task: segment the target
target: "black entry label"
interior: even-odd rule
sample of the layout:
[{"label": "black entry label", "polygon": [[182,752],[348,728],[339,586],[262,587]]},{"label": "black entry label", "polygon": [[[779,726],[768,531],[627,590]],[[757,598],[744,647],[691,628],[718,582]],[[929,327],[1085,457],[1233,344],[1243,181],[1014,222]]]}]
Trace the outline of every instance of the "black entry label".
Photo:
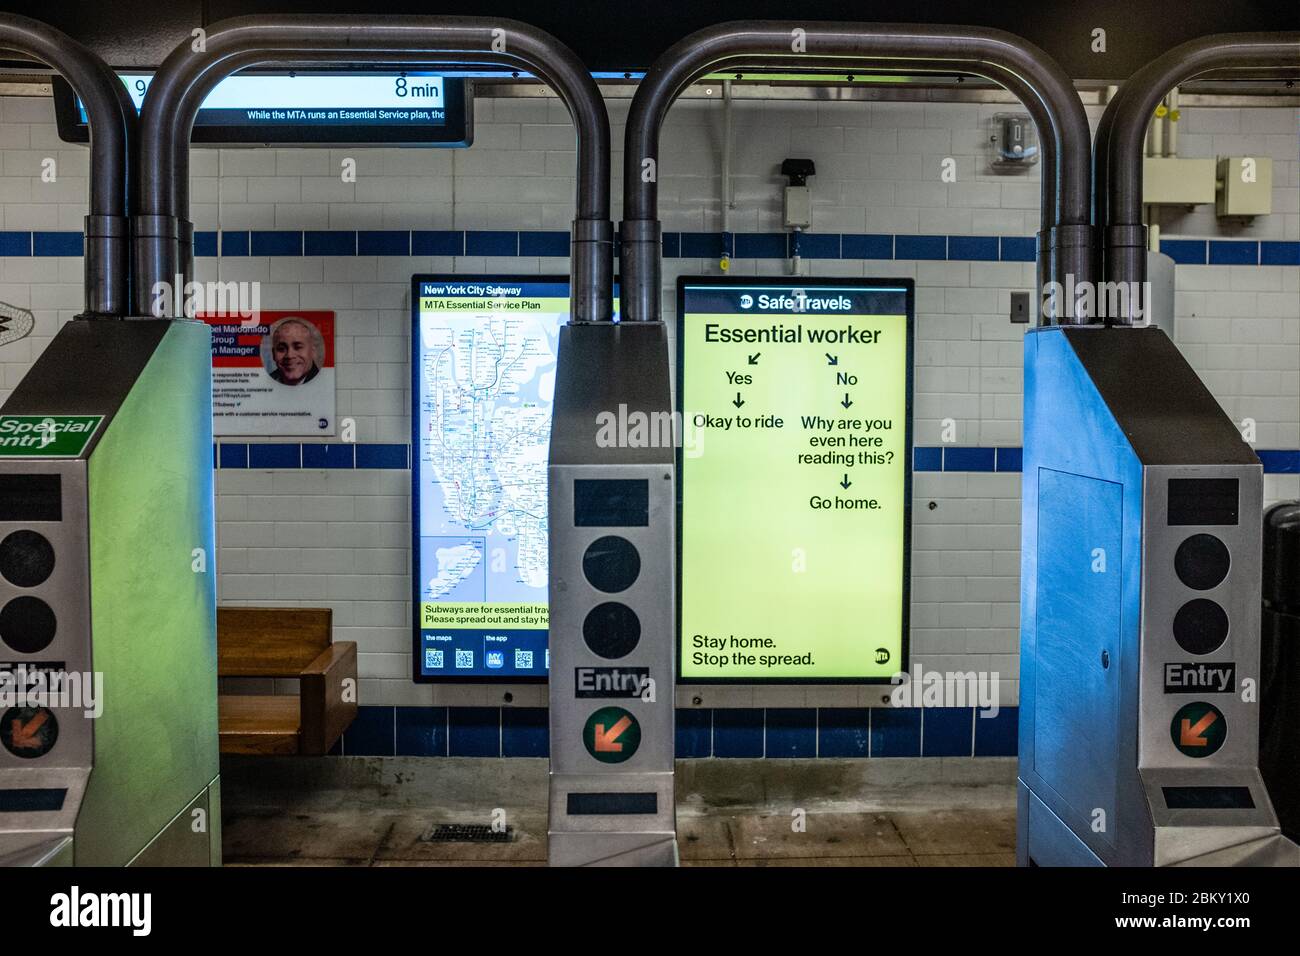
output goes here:
[{"label": "black entry label", "polygon": [[650,679],[648,667],[612,666],[575,667],[575,698],[635,698],[641,696]]},{"label": "black entry label", "polygon": [[1164,692],[1168,694],[1185,693],[1230,693],[1236,691],[1235,662],[1216,663],[1192,662],[1169,662],[1164,665]]}]

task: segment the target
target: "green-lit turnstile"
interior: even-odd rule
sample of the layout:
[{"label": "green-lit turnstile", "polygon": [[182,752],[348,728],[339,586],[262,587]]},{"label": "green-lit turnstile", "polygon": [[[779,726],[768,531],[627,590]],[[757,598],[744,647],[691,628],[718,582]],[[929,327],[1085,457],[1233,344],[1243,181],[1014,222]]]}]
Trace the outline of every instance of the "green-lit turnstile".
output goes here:
[{"label": "green-lit turnstile", "polygon": [[199,322],[158,320],[76,320],[65,324],[0,411],[0,774],[0,865],[218,864],[220,860],[215,624],[215,574],[209,331]]}]

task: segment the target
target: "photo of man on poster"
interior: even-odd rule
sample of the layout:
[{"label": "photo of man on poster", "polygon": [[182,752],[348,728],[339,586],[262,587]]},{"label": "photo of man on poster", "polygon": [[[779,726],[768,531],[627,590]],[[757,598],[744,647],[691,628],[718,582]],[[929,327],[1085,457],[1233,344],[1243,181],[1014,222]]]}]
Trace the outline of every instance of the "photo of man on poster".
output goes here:
[{"label": "photo of man on poster", "polygon": [[324,346],[319,330],[309,322],[294,316],[289,316],[274,323],[264,340],[263,349],[264,363],[271,378],[281,385],[295,386],[309,382],[316,377],[320,370],[320,358],[324,353]]}]

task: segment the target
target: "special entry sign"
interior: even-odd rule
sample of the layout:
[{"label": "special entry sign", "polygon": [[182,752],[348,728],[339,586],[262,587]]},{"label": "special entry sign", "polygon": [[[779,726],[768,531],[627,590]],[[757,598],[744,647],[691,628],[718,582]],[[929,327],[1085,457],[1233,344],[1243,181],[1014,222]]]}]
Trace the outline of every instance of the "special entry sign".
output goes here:
[{"label": "special entry sign", "polygon": [[686,681],[796,682],[885,681],[906,668],[910,542],[912,285],[908,280],[847,284],[842,280],[744,278],[678,280],[678,393],[685,434],[679,466],[680,677]]}]

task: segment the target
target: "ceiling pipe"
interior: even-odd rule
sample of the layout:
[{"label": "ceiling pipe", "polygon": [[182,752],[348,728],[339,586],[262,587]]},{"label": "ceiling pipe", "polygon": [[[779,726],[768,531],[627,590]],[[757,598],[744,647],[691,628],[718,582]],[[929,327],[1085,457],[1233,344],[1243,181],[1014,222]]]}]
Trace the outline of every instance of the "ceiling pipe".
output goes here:
[{"label": "ceiling pipe", "polygon": [[44,62],[65,77],[85,105],[90,133],[89,211],[84,221],[84,271],[85,303],[84,318],[105,318],[126,315],[130,305],[129,245],[130,207],[129,179],[137,127],[137,114],[125,86],[102,59],[64,33],[35,20],[11,14],[0,14],[0,50],[15,52]]},{"label": "ceiling pipe", "polygon": [[[1088,120],[1069,78],[1043,51],[1014,35],[997,30],[919,25],[746,21],[716,25],[686,37],[659,58],[637,88],[627,122],[624,163],[624,219],[622,223],[622,304],[624,321],[658,321],[661,316],[661,226],[658,218],[657,193],[659,134],[669,106],[692,81],[730,65],[754,67],[767,61],[837,63],[841,69],[870,67],[874,62],[910,60],[920,69],[937,61],[995,80],[1010,73],[1019,78],[1037,103],[1035,121],[1042,115],[1050,135],[1039,137],[1054,156],[1055,195],[1042,209],[1040,271],[1063,283],[1067,272],[1079,280],[1092,280],[1091,228],[1089,224],[1090,166]],[[1074,324],[1086,320],[1073,315],[1071,302],[1059,299],[1067,310],[1053,317],[1060,323]]]},{"label": "ceiling pipe", "polygon": [[1300,66],[1300,32],[1215,34],[1178,45],[1133,74],[1108,105],[1099,124],[1094,145],[1094,222],[1101,247],[1099,254],[1104,280],[1113,283],[1124,283],[1129,295],[1118,297],[1123,306],[1122,314],[1110,318],[1114,324],[1130,325],[1145,314],[1146,231],[1142,222],[1143,190],[1143,152],[1148,123],[1159,101],[1174,87],[1207,72],[1223,69],[1290,67]]},{"label": "ceiling pipe", "polygon": [[[152,81],[141,115],[141,194],[133,251],[139,278],[134,301],[145,315],[153,307],[155,283],[172,284],[178,274],[187,281],[192,257],[192,227],[188,219],[188,190],[178,179],[188,173],[189,138],[203,98],[221,79],[244,67],[300,61],[389,62],[400,57],[403,61],[495,63],[529,72],[551,86],[568,108],[577,130],[577,213],[573,224],[571,257],[573,320],[580,322],[612,321],[612,224],[610,220],[610,140],[608,114],[593,78],[574,54],[554,37],[527,24],[505,19],[405,16],[366,19],[341,16],[267,16],[239,17],[215,23],[194,41],[186,41],[169,55]],[[170,308],[171,297],[159,297],[160,303]]]}]

